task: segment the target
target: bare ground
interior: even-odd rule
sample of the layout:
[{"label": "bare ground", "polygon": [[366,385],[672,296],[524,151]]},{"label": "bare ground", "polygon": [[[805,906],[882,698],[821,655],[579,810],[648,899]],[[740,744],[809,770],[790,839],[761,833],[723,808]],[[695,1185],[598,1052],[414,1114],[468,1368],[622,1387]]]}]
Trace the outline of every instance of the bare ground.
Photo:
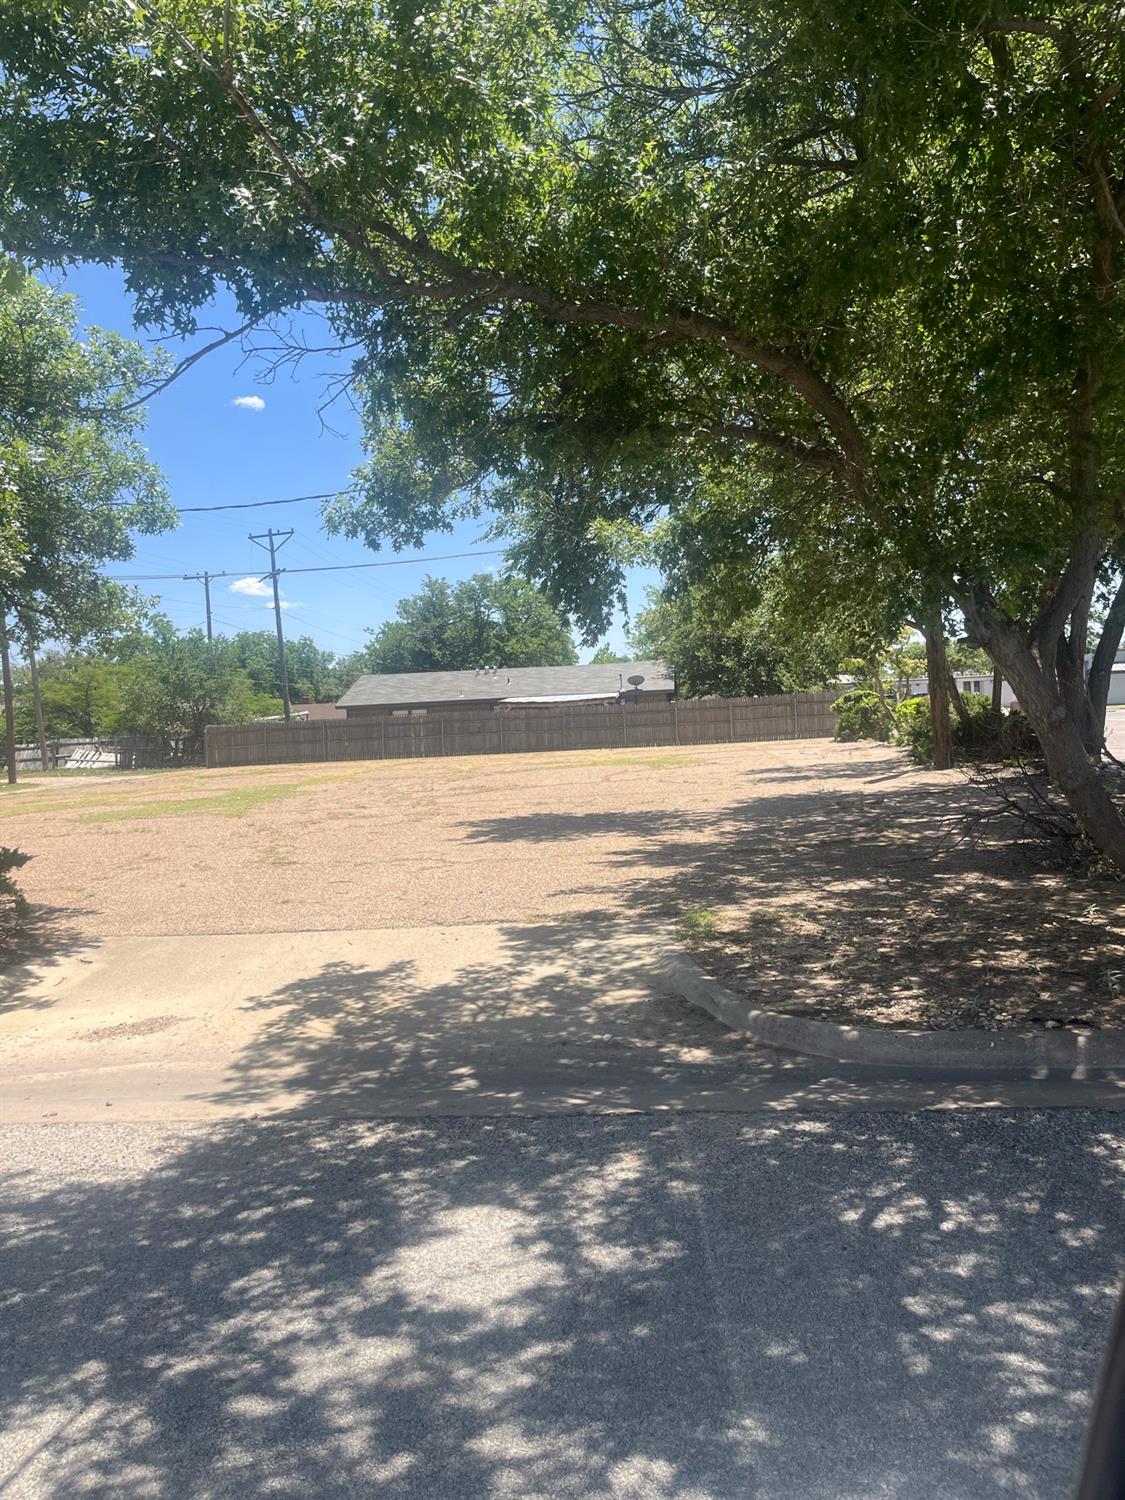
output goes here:
[{"label": "bare ground", "polygon": [[1125,1017],[1125,890],[1033,869],[1008,848],[953,848],[948,834],[973,797],[960,775],[917,771],[891,748],[806,741],[682,749],[278,767],[35,783],[0,798],[0,839],[35,856],[18,878],[35,906],[34,941],[62,949],[105,936],[329,930],[605,916],[684,922],[702,963],[766,1007],[879,1024],[998,1027],[1039,1023],[1120,1025]]}]

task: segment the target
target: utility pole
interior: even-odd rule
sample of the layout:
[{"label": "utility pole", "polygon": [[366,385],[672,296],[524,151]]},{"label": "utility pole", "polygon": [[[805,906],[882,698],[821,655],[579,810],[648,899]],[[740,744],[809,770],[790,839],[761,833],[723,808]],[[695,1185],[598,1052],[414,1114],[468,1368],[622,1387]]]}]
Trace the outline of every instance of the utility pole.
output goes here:
[{"label": "utility pole", "polygon": [[294,534],[292,529],[282,531],[271,528],[266,534],[250,534],[251,541],[269,551],[271,567],[267,575],[272,582],[276,630],[278,643],[279,676],[282,691],[284,722],[290,722],[291,712],[281,605],[279,591],[279,572],[276,561],[276,553]]},{"label": "utility pole", "polygon": [[212,643],[213,639],[210,585],[210,581],[216,575],[204,570],[203,572],[191,575],[184,575],[184,581],[201,581],[204,587],[206,616],[206,631],[208,643]]},{"label": "utility pole", "polygon": [[31,681],[35,722],[40,752],[41,769],[45,772],[52,768],[49,764],[49,754],[37,659],[33,633],[26,631],[26,648]]},{"label": "utility pole", "polygon": [[2,671],[5,727],[6,760],[7,779],[10,784],[15,784],[17,780],[16,751],[16,736],[14,710],[14,700],[9,642],[6,615],[0,611],[0,671]]}]

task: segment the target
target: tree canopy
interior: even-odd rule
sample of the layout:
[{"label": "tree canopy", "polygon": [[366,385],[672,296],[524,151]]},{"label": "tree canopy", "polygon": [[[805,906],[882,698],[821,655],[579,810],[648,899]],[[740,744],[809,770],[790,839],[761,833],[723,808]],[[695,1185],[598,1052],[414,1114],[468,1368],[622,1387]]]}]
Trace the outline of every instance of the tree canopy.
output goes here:
[{"label": "tree canopy", "polygon": [[0,282],[0,603],[20,633],[33,639],[76,640],[117,629],[138,602],[101,572],[106,563],[126,560],[134,553],[131,533],[161,531],[175,522],[161,476],[135,435],[145,420],[139,394],[163,367],[133,342],[95,328],[79,338],[74,298],[48,288],[10,264]]},{"label": "tree canopy", "polygon": [[346,664],[357,672],[408,672],[467,669],[490,665],[507,667],[565,665],[578,661],[567,619],[528,580],[482,573],[455,584],[428,576],[420,592],[399,602],[395,618],[371,632],[371,644]]},{"label": "tree canopy", "polygon": [[[319,648],[310,636],[305,635],[286,639],[286,661],[291,701],[296,703],[334,701],[348,684],[341,679],[334,653]],[[273,630],[239,632],[229,639],[234,659],[249,678],[255,692],[280,699],[281,691],[277,638]]]},{"label": "tree canopy", "polygon": [[663,660],[674,670],[678,694],[687,697],[718,696],[757,696],[811,689],[832,682],[839,669],[839,654],[822,638],[789,634],[783,613],[772,609],[768,595],[753,608],[731,615],[714,592],[698,585],[681,589],[650,590],[646,607],[637,614],[630,630],[630,642],[639,657]]}]

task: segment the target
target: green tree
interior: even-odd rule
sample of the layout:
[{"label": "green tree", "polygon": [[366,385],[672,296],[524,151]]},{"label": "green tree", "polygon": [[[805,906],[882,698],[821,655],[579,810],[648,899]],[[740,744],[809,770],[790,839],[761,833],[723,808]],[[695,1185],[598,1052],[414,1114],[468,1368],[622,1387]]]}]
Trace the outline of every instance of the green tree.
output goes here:
[{"label": "green tree", "polygon": [[607,643],[599,647],[592,655],[590,659],[590,664],[620,664],[634,659],[618,653]]},{"label": "green tree", "polygon": [[[41,703],[46,733],[49,738],[107,737],[118,733],[123,726],[124,701],[134,670],[130,665],[113,661],[98,655],[51,651],[39,659]],[[37,733],[29,671],[24,667],[15,673],[17,737],[23,741],[34,741]]]},{"label": "green tree", "polygon": [[78,639],[114,631],[137,610],[136,598],[101,574],[106,563],[125,561],[133,555],[132,534],[165,530],[175,519],[160,474],[136,436],[145,419],[141,395],[165,368],[130,340],[94,328],[78,336],[75,298],[49,289],[21,271],[0,278],[0,499],[0,587],[6,609],[41,638]]},{"label": "green tree", "polygon": [[[68,642],[110,635],[136,614],[140,604],[132,593],[102,576],[103,565],[132,556],[132,533],[160,530],[173,520],[159,473],[134,435],[143,420],[139,394],[163,369],[134,343],[96,329],[78,337],[74,299],[54,292],[8,262],[0,262],[0,522],[0,645],[6,680],[10,678],[9,631],[21,642],[35,671],[34,651],[46,639]],[[9,780],[14,780],[14,715],[5,692]]]},{"label": "green tree", "polygon": [[255,692],[250,679],[240,665],[229,641],[221,639],[209,643],[201,629],[179,635],[163,628],[153,635],[134,658],[121,713],[121,724],[129,730],[161,736],[180,744],[186,756],[198,751],[208,724],[245,722],[253,718],[280,711],[280,703]]},{"label": "green tree", "polygon": [[[286,640],[286,658],[291,701],[330,701],[338,696],[334,655],[319,648],[309,635]],[[277,639],[274,631],[239,632],[229,639],[234,658],[247,674],[256,692],[280,699],[281,693]]]},{"label": "green tree", "polygon": [[728,604],[712,590],[699,584],[676,590],[649,590],[647,607],[636,615],[629,638],[638,656],[666,661],[675,671],[678,692],[685,697],[720,696],[758,696],[820,687],[837,675],[838,656],[822,638],[791,636],[781,615],[765,600],[749,612],[732,613]]},{"label": "green tree", "polygon": [[632,8],[509,0],[459,10],[376,7],[354,0],[312,10],[298,0],[266,7],[25,3],[0,20],[4,88],[0,137],[0,226],[27,253],[122,258],[143,312],[185,328],[222,279],[250,318],[311,299],[327,308],[342,341],[363,348],[356,374],[370,459],[328,521],[372,543],[410,543],[486,504],[508,516],[522,562],[597,636],[621,592],[621,567],[602,530],[705,502],[719,508],[748,548],[784,556],[806,608],[894,640],[906,619],[918,620],[936,657],[955,611],[1012,683],[1082,824],[1103,850],[1125,866],[1125,828],[1090,760],[1099,725],[1081,674],[1090,598],[1121,538],[1125,370],[1122,299],[1125,30],[1113,0],[1070,0],[1031,16],[978,0],[876,0],[861,10],[760,0],[717,11],[694,0]]},{"label": "green tree", "polygon": [[566,618],[536,588],[524,579],[481,574],[455,584],[428,576],[420,592],[399,602],[395,618],[372,632],[371,644],[362,655],[364,672],[405,672],[466,669],[489,665],[508,667],[566,665],[578,660]]}]

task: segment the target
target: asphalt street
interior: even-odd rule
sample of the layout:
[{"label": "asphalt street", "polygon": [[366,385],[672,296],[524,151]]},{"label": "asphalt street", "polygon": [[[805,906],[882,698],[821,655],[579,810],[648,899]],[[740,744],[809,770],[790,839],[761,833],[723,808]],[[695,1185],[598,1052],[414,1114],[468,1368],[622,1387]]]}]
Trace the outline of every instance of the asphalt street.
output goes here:
[{"label": "asphalt street", "polygon": [[678,1500],[1060,1499],[1069,1493],[1122,1255],[1125,1118],[1077,1110],[825,1113],[766,1110],[742,1114],[569,1114],[546,1118],[11,1125],[0,1133],[3,1172],[0,1493],[14,1497],[322,1497]]}]

